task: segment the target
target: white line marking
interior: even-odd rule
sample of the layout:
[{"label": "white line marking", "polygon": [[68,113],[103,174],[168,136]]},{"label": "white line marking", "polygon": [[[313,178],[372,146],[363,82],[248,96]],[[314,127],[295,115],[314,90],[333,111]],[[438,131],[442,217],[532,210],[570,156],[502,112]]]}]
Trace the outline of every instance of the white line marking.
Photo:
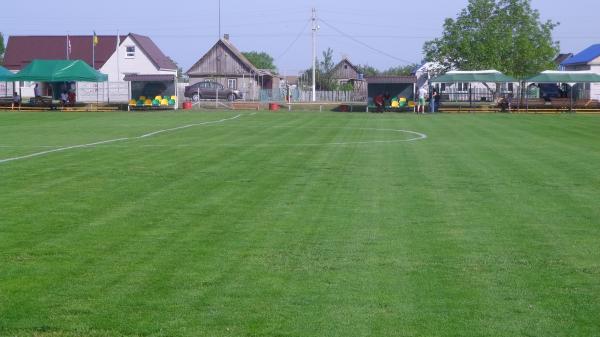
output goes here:
[{"label": "white line marking", "polygon": [[77,145],[66,147],[45,151],[31,154],[23,156],[4,159],[0,160],[0,164],[7,162],[25,159],[44,155],[56,152],[64,151],[77,148],[81,148],[90,147],[98,145],[121,141],[130,139],[128,138],[120,138],[116,139],[86,144]]},{"label": "white line marking", "polygon": [[205,122],[193,124],[186,125],[178,127],[167,129],[155,131],[138,137],[133,138],[135,139],[141,139],[153,136],[162,133],[179,130],[201,125],[214,124],[221,123],[227,121],[236,119],[242,116],[238,115],[231,118],[223,119],[216,121]]},{"label": "white line marking", "polygon": [[[146,144],[138,145],[139,148],[173,148],[214,147],[218,146],[227,147],[272,147],[295,146],[324,146],[331,145],[335,146],[352,145],[380,144],[406,142],[411,142],[423,140],[429,137],[425,134],[413,131],[396,129],[359,128],[345,127],[302,127],[280,126],[238,126],[241,128],[297,128],[314,129],[347,129],[362,130],[385,131],[389,131],[401,133],[407,133],[416,135],[416,137],[408,139],[376,140],[366,141],[344,142],[320,143],[284,143],[270,144],[266,143],[262,144],[257,143],[251,144],[237,144],[231,143],[209,144],[173,144],[169,145],[159,144]],[[111,148],[131,148],[136,145],[110,145]]]},{"label": "white line marking", "polygon": [[239,114],[231,118],[222,119],[217,121],[213,121],[191,124],[179,127],[155,131],[141,136],[131,138],[127,137],[90,143],[59,148],[57,149],[49,150],[22,156],[4,159],[0,159],[0,164],[8,162],[31,158],[48,154],[58,152],[65,151],[78,148],[84,148],[111,143],[129,140],[132,139],[141,139],[146,138],[162,133],[188,128],[195,126],[214,124],[236,119],[243,115]]},{"label": "white line marking", "polygon": [[[71,146],[54,149],[17,157],[4,159],[0,159],[0,164],[13,161],[20,160],[73,149],[90,147],[123,141],[137,139],[143,139],[163,133],[180,130],[196,126],[215,124],[223,123],[223,122],[237,119],[243,116],[240,114],[233,117],[219,120],[185,125],[178,127],[160,130],[135,137],[127,137],[85,144]],[[315,128],[315,129],[330,128],[364,130],[383,131],[387,131],[401,133],[407,133],[415,135],[416,137],[408,139],[362,141],[358,142],[344,142],[322,143],[309,143],[287,144],[252,144],[255,146],[310,146],[333,145],[373,144],[380,143],[409,142],[427,139],[429,137],[425,134],[409,130],[395,129],[361,128],[343,127],[304,127],[282,126],[269,126],[266,128]],[[144,145],[144,147],[167,147],[160,145]],[[240,146],[235,144],[216,144],[214,145],[233,146]],[[172,145],[181,147],[192,145]],[[257,114],[253,112],[250,116]],[[262,126],[254,126],[259,128]],[[9,147],[7,146],[0,146],[1,147]]]}]

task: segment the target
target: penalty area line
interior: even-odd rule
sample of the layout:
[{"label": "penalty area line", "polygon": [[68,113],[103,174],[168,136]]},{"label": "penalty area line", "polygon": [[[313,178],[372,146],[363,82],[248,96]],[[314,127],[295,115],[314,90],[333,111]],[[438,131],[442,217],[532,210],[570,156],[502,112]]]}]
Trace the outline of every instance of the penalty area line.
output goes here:
[{"label": "penalty area line", "polygon": [[199,123],[190,124],[178,127],[156,131],[135,137],[126,137],[83,144],[64,147],[40,152],[34,153],[27,155],[3,159],[0,159],[0,164],[14,161],[27,159],[59,152],[75,149],[92,147],[112,143],[136,139],[143,139],[167,132],[170,132],[197,126],[221,123],[239,118],[243,115],[239,114],[236,116],[215,121],[211,121]]}]

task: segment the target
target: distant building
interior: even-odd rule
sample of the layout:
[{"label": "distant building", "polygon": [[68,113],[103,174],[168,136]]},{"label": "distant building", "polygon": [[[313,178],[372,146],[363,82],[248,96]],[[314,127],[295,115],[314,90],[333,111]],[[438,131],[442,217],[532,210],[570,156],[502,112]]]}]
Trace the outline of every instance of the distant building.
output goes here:
[{"label": "distant building", "polygon": [[554,60],[554,62],[558,70],[562,70],[561,64],[571,58],[574,55],[571,53],[560,53]]},{"label": "distant building", "polygon": [[337,82],[338,84],[353,83],[357,81],[364,81],[363,75],[359,71],[357,67],[350,62],[347,58],[343,58],[331,71],[331,78]]},{"label": "distant building", "polygon": [[[568,71],[591,71],[600,74],[600,44],[595,44],[562,62],[560,65],[561,70]],[[589,96],[592,99],[600,100],[600,83],[592,83],[590,84],[586,84],[583,89]]]},{"label": "distant building", "polygon": [[367,83],[363,75],[360,71],[348,58],[344,57],[331,71],[331,79],[335,81],[338,86],[351,85],[354,92],[360,96],[367,96]]},{"label": "distant building", "polygon": [[209,80],[218,82],[224,86],[232,89],[239,90],[243,93],[245,98],[255,100],[260,98],[260,89],[278,89],[280,86],[280,77],[269,70],[258,69],[230,42],[229,38],[226,34],[225,37],[220,39],[214,46],[186,71],[186,75],[189,77],[190,85],[199,82]]},{"label": "distant building", "polygon": [[[90,85],[83,83],[77,83],[77,96],[79,100],[86,100],[95,101],[99,95],[104,100],[108,99],[112,101],[127,101],[129,90],[120,90],[117,94],[112,91],[117,88],[127,88],[127,84],[124,80],[125,75],[166,75],[177,76],[177,65],[161,51],[159,47],[147,36],[131,33],[123,36],[109,35],[98,35],[97,43],[93,48],[93,35],[81,36],[9,36],[4,59],[5,67],[14,72],[20,71],[34,59],[46,59],[50,60],[73,59],[82,60],[101,72],[108,75],[111,85],[100,84],[100,93],[95,93],[96,84]],[[109,90],[113,93],[111,98]]]}]

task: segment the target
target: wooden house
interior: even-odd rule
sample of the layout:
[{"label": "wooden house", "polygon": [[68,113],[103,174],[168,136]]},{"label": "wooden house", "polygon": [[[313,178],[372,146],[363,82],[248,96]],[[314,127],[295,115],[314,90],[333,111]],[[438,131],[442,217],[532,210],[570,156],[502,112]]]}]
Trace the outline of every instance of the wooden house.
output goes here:
[{"label": "wooden house", "polygon": [[268,70],[259,69],[254,66],[230,41],[227,35],[224,36],[185,73],[189,76],[190,85],[203,81],[214,81],[219,83],[226,87],[241,91],[246,99],[255,100],[259,99],[261,89],[278,89],[280,78]]}]

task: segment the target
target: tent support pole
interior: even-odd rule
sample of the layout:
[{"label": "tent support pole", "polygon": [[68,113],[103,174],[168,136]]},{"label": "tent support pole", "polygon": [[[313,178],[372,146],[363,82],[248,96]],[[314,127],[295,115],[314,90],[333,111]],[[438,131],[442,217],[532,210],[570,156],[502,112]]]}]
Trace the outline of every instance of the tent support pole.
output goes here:
[{"label": "tent support pole", "polygon": [[573,112],[573,93],[575,85],[575,83],[572,87],[571,85],[570,96],[570,110],[568,111]]},{"label": "tent support pole", "polygon": [[527,82],[525,82],[525,96],[526,108],[526,112],[528,112],[528,96],[529,98],[528,91],[529,90],[528,87]]},{"label": "tent support pole", "polygon": [[469,112],[472,112],[473,103],[472,98],[472,84],[473,83],[469,82],[469,99],[470,109],[471,111]]}]

